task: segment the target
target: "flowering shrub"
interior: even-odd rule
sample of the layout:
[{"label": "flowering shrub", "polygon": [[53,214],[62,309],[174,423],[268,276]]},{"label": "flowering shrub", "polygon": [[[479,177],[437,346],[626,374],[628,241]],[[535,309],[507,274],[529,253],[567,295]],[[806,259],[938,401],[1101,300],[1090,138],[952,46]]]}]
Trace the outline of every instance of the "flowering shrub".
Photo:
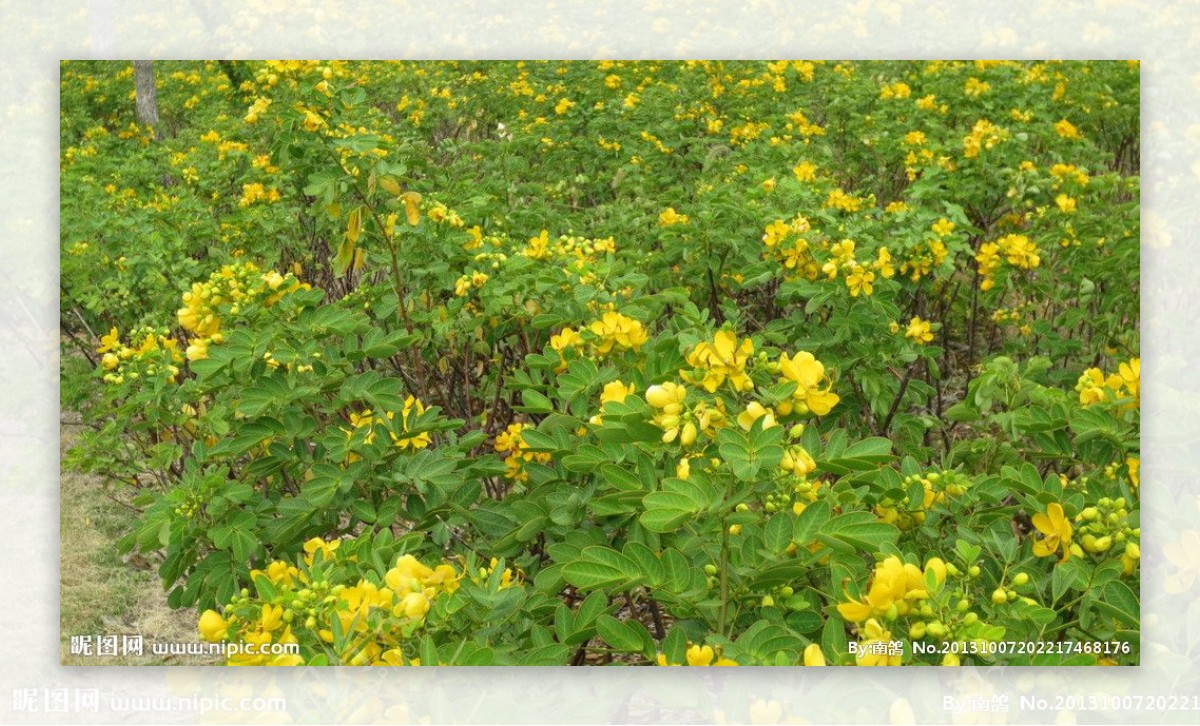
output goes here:
[{"label": "flowering shrub", "polygon": [[162,138],[133,122],[128,64],[69,61],[62,66],[62,263],[63,399],[90,424],[64,464],[100,474],[139,514],[118,548],[155,559],[171,606],[199,608],[199,633],[212,642],[295,645],[297,653],[237,652],[229,664],[637,664],[688,665],[1133,664],[1139,659],[1138,67],[1112,62],[284,62],[157,63]]}]

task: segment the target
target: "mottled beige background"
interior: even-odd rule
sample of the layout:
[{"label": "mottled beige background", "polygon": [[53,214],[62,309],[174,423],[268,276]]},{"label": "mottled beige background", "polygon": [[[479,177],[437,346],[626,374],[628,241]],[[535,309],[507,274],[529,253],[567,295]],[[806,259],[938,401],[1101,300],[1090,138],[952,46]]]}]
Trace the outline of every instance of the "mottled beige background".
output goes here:
[{"label": "mottled beige background", "polygon": [[[0,69],[0,226],[0,582],[0,719],[12,722],[179,722],[730,723],[1011,722],[1196,723],[1200,711],[1021,711],[1020,696],[1194,696],[1200,702],[1200,612],[1200,488],[1197,484],[1200,337],[1196,335],[1197,185],[1200,180],[1200,3],[1194,1],[920,2],[905,0],[870,2],[573,2],[353,2],[305,0],[98,0],[70,3],[0,0],[0,32],[6,57]],[[1134,669],[597,669],[434,669],[246,672],[233,669],[63,668],[58,663],[57,245],[57,75],[59,58],[328,57],[381,58],[812,58],[1137,58],[1143,60],[1143,311],[1144,666]],[[283,696],[287,712],[261,715],[234,711],[116,712],[39,714],[20,710],[15,688],[43,697],[96,688],[102,704],[119,695],[198,697]],[[1007,701],[1008,712],[947,711],[946,696],[967,708]],[[1183,547],[1191,552],[1181,567],[1167,558]]]}]

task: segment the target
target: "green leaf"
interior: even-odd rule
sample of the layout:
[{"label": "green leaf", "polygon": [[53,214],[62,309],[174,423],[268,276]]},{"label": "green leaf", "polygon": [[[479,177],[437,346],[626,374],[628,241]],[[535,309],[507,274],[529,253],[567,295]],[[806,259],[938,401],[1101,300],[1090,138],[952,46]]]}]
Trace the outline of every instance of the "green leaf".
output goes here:
[{"label": "green leaf", "polygon": [[848,458],[890,456],[892,449],[892,442],[890,439],[881,437],[872,437],[860,441],[850,446],[842,453],[841,457]]},{"label": "green leaf", "polygon": [[851,512],[833,518],[820,529],[820,533],[837,539],[863,551],[873,553],[880,551],[884,546],[894,544],[899,536],[899,530],[891,524],[881,522],[870,512]]},{"label": "green leaf", "polygon": [[601,546],[592,546],[584,549],[581,554],[581,559],[566,563],[563,568],[563,577],[569,583],[580,589],[586,590],[597,589],[617,589],[630,586],[640,580],[640,574],[637,564],[617,551]]},{"label": "green leaf", "polygon": [[1119,621],[1122,625],[1135,629],[1139,627],[1140,619],[1140,604],[1137,596],[1125,583],[1118,581],[1111,581],[1102,589],[1103,597],[1096,600],[1094,604],[1097,609]]},{"label": "green leaf", "polygon": [[610,615],[600,615],[596,623],[598,634],[607,644],[616,650],[628,652],[641,652],[644,647],[644,641],[642,635],[628,623],[623,622]]},{"label": "green leaf", "polygon": [[795,521],[793,526],[792,541],[798,545],[807,545],[815,539],[817,532],[833,517],[830,502],[821,500],[808,505]]},{"label": "green leaf", "polygon": [[642,525],[652,532],[663,533],[674,531],[696,514],[699,508],[694,500],[684,494],[674,492],[660,491],[648,493],[642,501],[646,510],[639,519]]},{"label": "green leaf", "polygon": [[613,464],[605,464],[600,466],[599,471],[602,478],[616,488],[626,491],[643,491],[642,482],[639,476]]},{"label": "green leaf", "polygon": [[554,438],[540,431],[530,428],[526,428],[521,433],[521,439],[527,446],[529,451],[542,452],[555,452],[559,450],[559,444]]},{"label": "green leaf", "polygon": [[1089,574],[1085,565],[1077,559],[1072,559],[1056,565],[1052,573],[1051,584],[1052,599],[1057,602],[1070,589],[1083,590],[1087,586],[1089,579]]},{"label": "green leaf", "polygon": [[770,518],[763,530],[763,538],[765,549],[774,554],[782,554],[792,542],[793,524],[793,515],[789,512],[778,512]]},{"label": "green leaf", "polygon": [[531,388],[527,388],[522,393],[522,399],[524,406],[518,408],[518,410],[530,413],[536,413],[540,414],[549,413],[554,410],[553,402],[546,396]]}]

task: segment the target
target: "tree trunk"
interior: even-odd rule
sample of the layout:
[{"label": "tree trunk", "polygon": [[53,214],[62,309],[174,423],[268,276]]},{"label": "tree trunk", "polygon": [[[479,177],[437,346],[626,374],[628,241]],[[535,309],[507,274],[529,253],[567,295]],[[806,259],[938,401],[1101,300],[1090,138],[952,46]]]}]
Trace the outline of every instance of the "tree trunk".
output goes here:
[{"label": "tree trunk", "polygon": [[156,138],[159,137],[158,122],[158,116],[155,75],[152,61],[134,61],[136,92],[136,111],[138,123],[155,127],[156,133]]}]

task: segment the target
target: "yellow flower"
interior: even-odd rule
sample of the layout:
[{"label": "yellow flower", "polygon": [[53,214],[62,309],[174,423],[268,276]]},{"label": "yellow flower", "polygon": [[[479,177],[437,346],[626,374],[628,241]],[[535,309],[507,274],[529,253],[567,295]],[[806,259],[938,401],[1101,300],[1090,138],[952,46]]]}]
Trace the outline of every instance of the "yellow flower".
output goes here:
[{"label": "yellow flower", "polygon": [[428,597],[422,592],[408,592],[403,598],[399,607],[403,609],[405,616],[415,620],[423,618],[428,612],[431,606]]},{"label": "yellow flower", "polygon": [[121,347],[118,329],[113,326],[107,335],[102,336],[100,340],[101,346],[97,348],[97,352],[104,353],[118,349]]},{"label": "yellow flower", "polygon": [[890,631],[885,630],[875,618],[868,620],[862,630],[862,634],[866,636],[866,640],[859,645],[856,663],[860,666],[900,666],[902,661],[902,656],[898,654],[888,655],[888,648],[892,639]]},{"label": "yellow flower", "polygon": [[[845,619],[852,622],[861,622],[873,617],[907,614],[915,602],[928,597],[925,582],[925,576],[921,569],[909,563],[903,563],[897,556],[890,556],[876,565],[868,593],[859,600],[837,605],[838,612]],[[937,565],[931,560],[927,568],[937,573]]]},{"label": "yellow flower", "polygon": [[905,82],[896,82],[896,83],[882,86],[880,96],[883,99],[901,99],[908,98],[911,94],[911,88]]},{"label": "yellow flower", "polygon": [[304,558],[306,563],[310,565],[313,563],[315,555],[319,552],[324,560],[332,560],[335,552],[340,546],[342,540],[336,539],[330,542],[326,542],[318,537],[314,537],[304,543],[303,548],[305,554]]},{"label": "yellow flower", "polygon": [[931,330],[931,323],[918,317],[913,317],[908,326],[905,333],[906,337],[921,345],[927,344],[934,339],[934,335]]},{"label": "yellow flower", "polygon": [[791,230],[790,226],[782,220],[777,219],[766,226],[762,238],[763,243],[769,248],[773,248],[788,235]]},{"label": "yellow flower", "polygon": [[681,403],[686,397],[687,392],[684,386],[671,382],[649,386],[646,393],[646,400],[654,407],[670,413],[678,414],[682,409]]},{"label": "yellow flower", "polygon": [[208,609],[201,616],[198,623],[198,629],[203,639],[209,642],[219,642],[225,638],[230,623],[214,610]]},{"label": "yellow flower", "polygon": [[1140,488],[1140,477],[1139,473],[1140,465],[1140,459],[1135,457],[1127,457],[1126,462],[1129,479],[1135,489]]},{"label": "yellow flower", "polygon": [[189,361],[196,361],[208,358],[208,341],[204,339],[196,339],[186,348],[186,356]]},{"label": "yellow flower", "polygon": [[804,182],[808,182],[815,181],[817,177],[817,169],[816,165],[808,161],[804,161],[793,167],[792,172],[797,181]]},{"label": "yellow flower", "polygon": [[552,349],[561,354],[565,350],[573,347],[579,344],[582,340],[581,336],[570,327],[564,327],[558,334],[551,336],[550,343]]},{"label": "yellow flower", "polygon": [[594,344],[598,354],[606,355],[616,347],[627,350],[637,351],[647,341],[648,337],[642,324],[638,321],[615,312],[605,312],[600,320],[594,321],[588,328],[600,339]]},{"label": "yellow flower", "polygon": [[1057,134],[1063,138],[1070,139],[1077,139],[1081,138],[1081,132],[1065,118],[1055,123],[1055,130]]},{"label": "yellow flower", "polygon": [[854,268],[846,278],[846,283],[852,297],[857,297],[860,293],[870,296],[873,292],[873,282],[875,278],[874,273],[859,265],[855,264]]},{"label": "yellow flower", "polygon": [[753,383],[745,371],[746,364],[754,351],[753,341],[745,337],[739,344],[735,334],[729,330],[723,330],[716,333],[713,340],[700,342],[688,353],[687,360],[689,364],[704,374],[699,382],[708,392],[713,392],[728,379],[735,391],[747,391],[753,389]]},{"label": "yellow flower", "polygon": [[944,237],[952,233],[956,227],[955,223],[945,218],[940,218],[932,227],[932,231],[940,237]]},{"label": "yellow flower", "polygon": [[1061,504],[1053,502],[1048,505],[1046,513],[1035,514],[1032,518],[1032,524],[1043,536],[1033,543],[1033,553],[1037,556],[1053,556],[1061,548],[1063,552],[1061,561],[1066,562],[1069,558],[1071,552],[1070,548],[1073,529],[1065,515]]},{"label": "yellow flower", "polygon": [[760,403],[756,401],[751,401],[746,407],[744,411],[737,416],[737,422],[744,430],[749,431],[752,427],[755,421],[761,418],[764,419],[762,427],[764,429],[770,428],[777,425],[774,415],[770,408],[765,407]]},{"label": "yellow flower", "polygon": [[989,83],[980,80],[973,77],[966,81],[964,89],[964,95],[971,97],[977,97],[987,92],[991,87]]},{"label": "yellow flower", "polygon": [[[686,652],[687,666],[738,666],[737,662],[727,658],[719,657],[712,647],[707,645],[690,645]],[[658,658],[659,665],[668,665],[664,656],[660,654]]]},{"label": "yellow flower", "polygon": [[276,630],[283,624],[283,614],[284,610],[281,605],[274,605],[267,603],[263,605],[260,617],[259,626],[262,631],[269,632]]},{"label": "yellow flower", "polygon": [[679,224],[687,224],[690,220],[688,216],[676,212],[673,207],[669,207],[660,213],[659,218],[659,224],[664,227]]},{"label": "yellow flower", "polygon": [[602,405],[609,402],[615,402],[620,403],[624,401],[626,397],[635,393],[635,388],[633,384],[626,385],[618,380],[606,384],[600,396],[600,401]]},{"label": "yellow flower", "polygon": [[[1006,255],[1007,262],[1022,269],[1031,269],[1040,266],[1040,254],[1037,246],[1024,235],[1010,234],[997,240],[999,251]],[[984,244],[980,250],[983,251]]]},{"label": "yellow flower", "polygon": [[409,191],[400,195],[400,198],[404,204],[405,208],[406,220],[410,226],[414,226],[418,224],[420,219],[420,212],[419,203],[422,197],[419,193]]},{"label": "yellow flower", "polygon": [[707,646],[693,645],[687,649],[686,658],[689,666],[709,666],[715,659],[715,654],[711,646]]},{"label": "yellow flower", "polygon": [[895,268],[890,251],[885,247],[880,247],[877,251],[877,259],[871,264],[872,268],[879,272],[885,278],[891,279],[895,274]]},{"label": "yellow flower", "polygon": [[826,666],[827,664],[819,645],[814,642],[806,647],[803,653],[803,664],[806,666]]},{"label": "yellow flower", "polygon": [[825,207],[834,208],[846,212],[857,212],[863,207],[863,200],[859,198],[849,195],[840,189],[835,189],[829,193],[824,205]]},{"label": "yellow flower", "polygon": [[828,387],[822,388],[822,384],[828,382],[823,365],[809,352],[802,351],[789,358],[787,354],[782,354],[779,360],[781,376],[784,380],[796,382],[797,386],[791,400],[780,403],[777,409],[781,415],[787,415],[795,411],[802,414],[826,415],[841,398],[830,391]]},{"label": "yellow flower", "polygon": [[310,132],[316,132],[327,124],[325,120],[320,116],[311,110],[303,109],[303,127]]},{"label": "yellow flower", "polygon": [[1140,358],[1132,358],[1130,361],[1121,363],[1118,368],[1120,377],[1126,389],[1131,397],[1138,399],[1140,395]]}]

